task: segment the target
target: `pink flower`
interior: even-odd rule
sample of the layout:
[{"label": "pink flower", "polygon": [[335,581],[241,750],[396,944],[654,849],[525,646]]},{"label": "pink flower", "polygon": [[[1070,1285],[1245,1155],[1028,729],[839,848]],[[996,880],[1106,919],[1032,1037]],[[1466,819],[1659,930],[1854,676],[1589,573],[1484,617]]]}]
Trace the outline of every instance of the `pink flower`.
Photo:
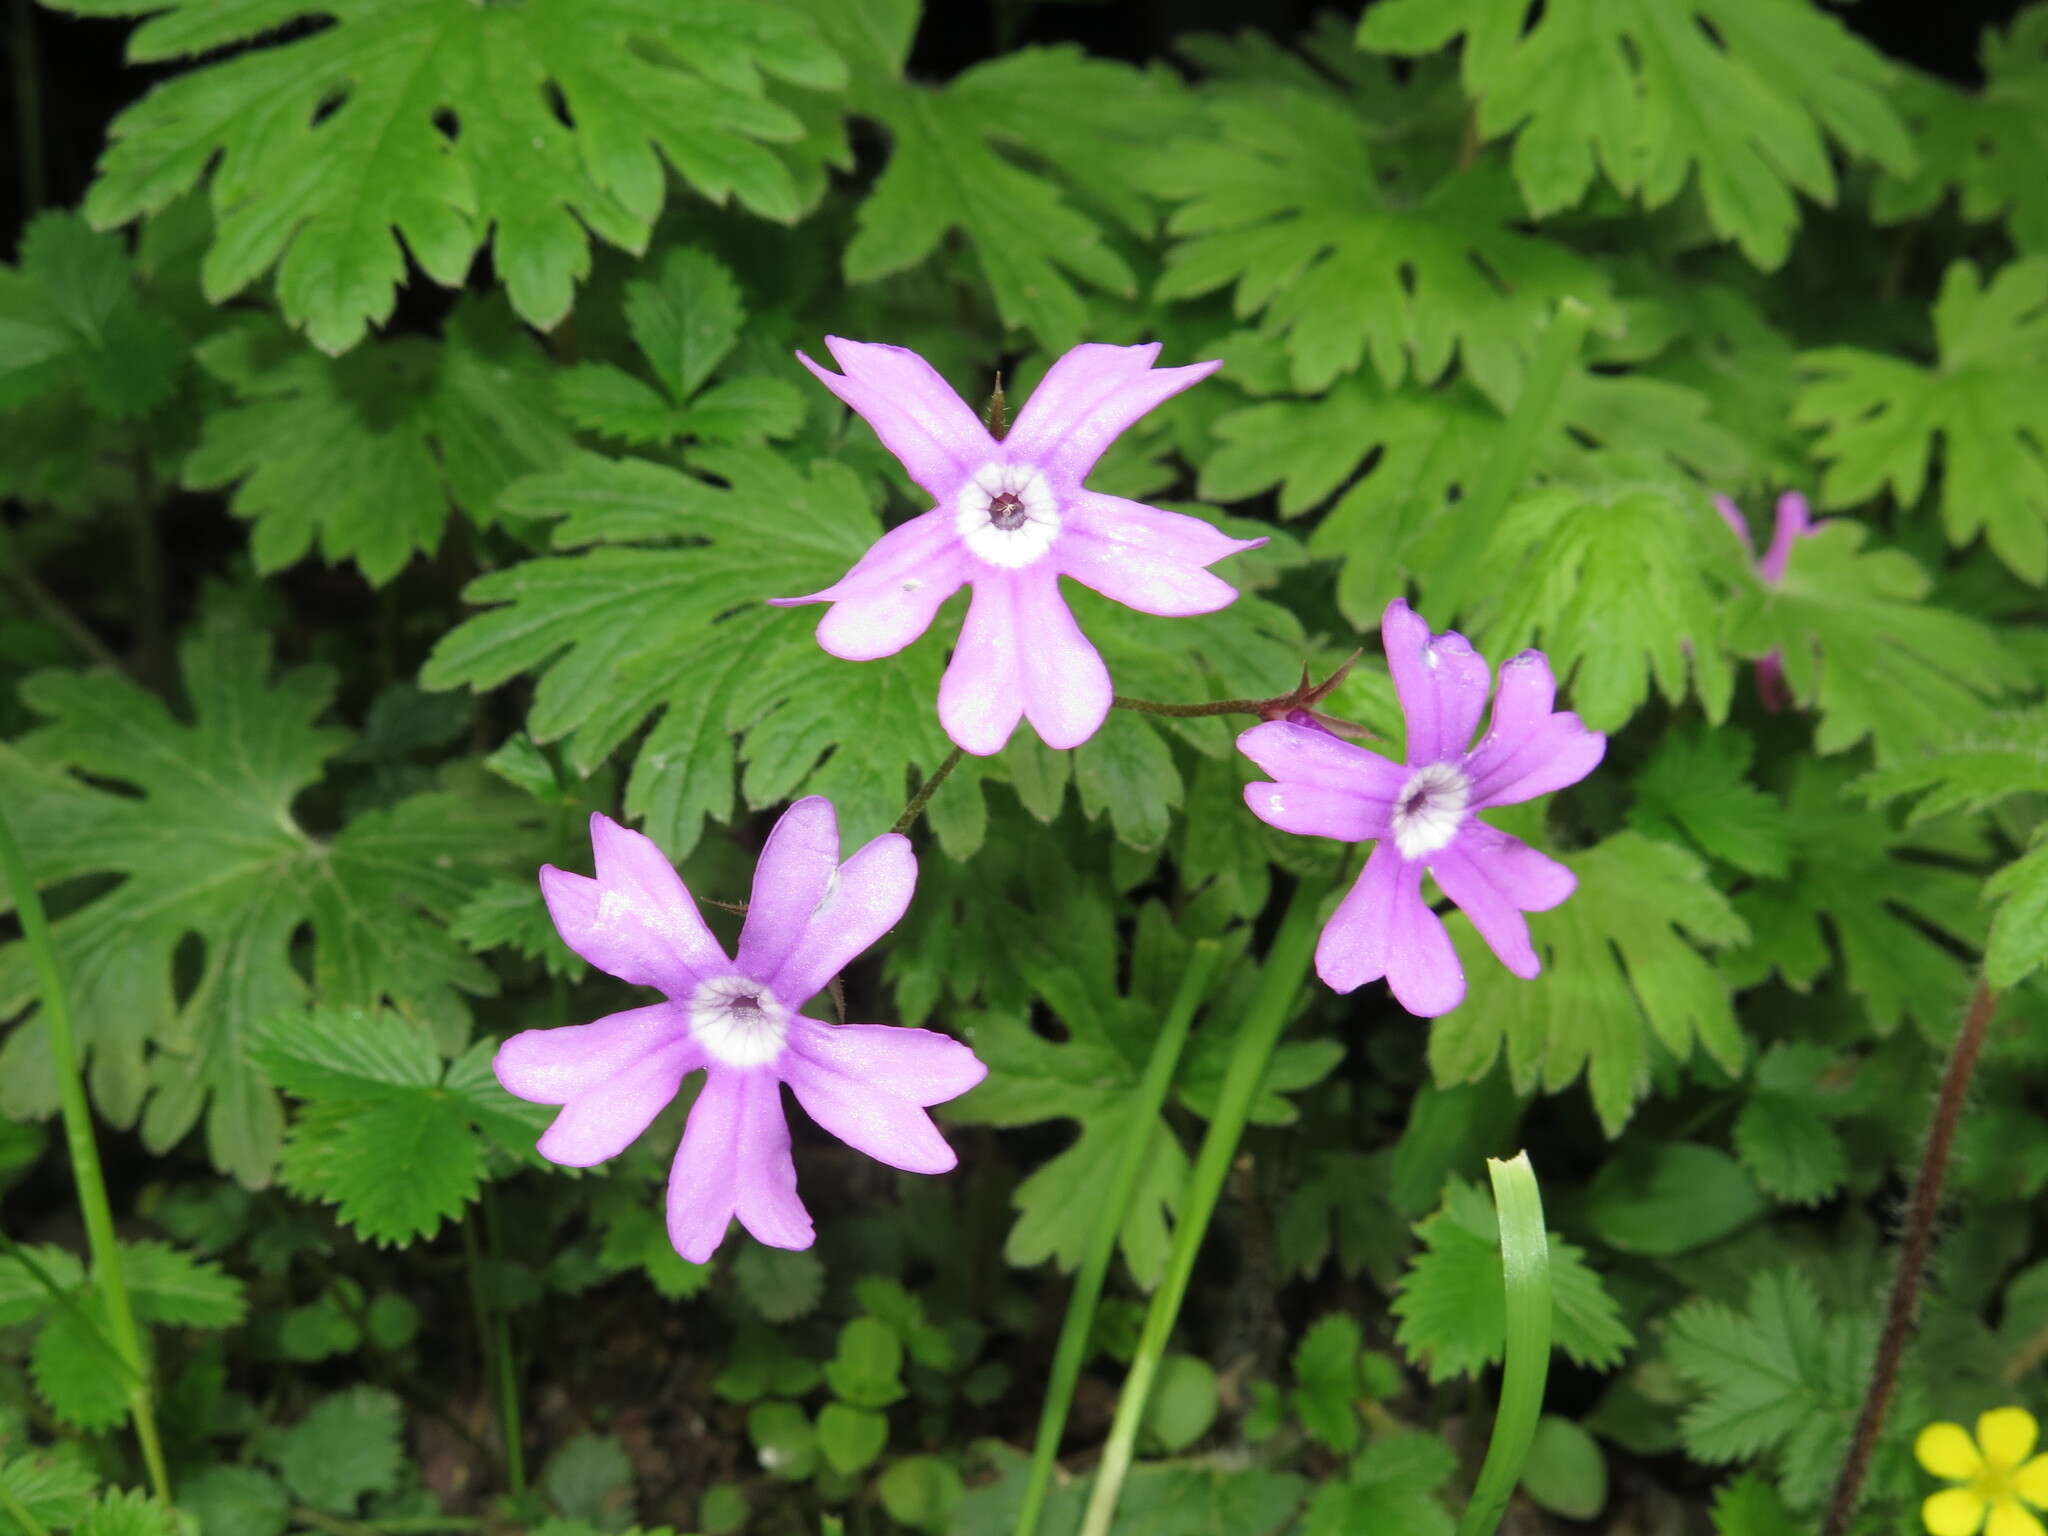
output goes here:
[{"label": "pink flower", "polygon": [[[1786,492],[1778,499],[1772,543],[1755,568],[1761,580],[1772,587],[1782,583],[1795,542],[1818,533],[1818,524],[1811,519],[1807,500],[1797,492]],[[1781,652],[1773,651],[1756,661],[1756,674],[1759,697],[1766,708],[1775,711],[1788,707],[1792,701],[1784,683]],[[1725,496],[1715,496],[1714,505],[1748,551],[1752,546],[1745,518],[1733,501]]]},{"label": "pink flower", "polygon": [[832,603],[816,631],[823,649],[847,660],[868,660],[895,654],[926,631],[942,601],[967,583],[973,598],[939,693],[940,720],[955,743],[977,756],[999,752],[1022,716],[1055,748],[1074,748],[1096,733],[1111,706],[1111,683],[1100,656],[1079,629],[1058,589],[1063,574],[1139,611],[1168,616],[1208,613],[1230,604],[1237,591],[1203,568],[1265,541],[1232,539],[1205,521],[1084,488],[1082,482],[1114,439],[1148,411],[1215,371],[1217,362],[1154,370],[1158,346],[1080,345],[1057,360],[999,441],[928,363],[906,348],[827,337],[827,346],[845,374],[831,374],[800,353],[804,365],[863,418],[937,505],[887,533],[832,587],[778,604]]},{"label": "pink flower", "polygon": [[1512,973],[1529,979],[1541,971],[1523,913],[1552,909],[1572,894],[1576,877],[1564,866],[1476,818],[1482,808],[1518,803],[1578,782],[1601,760],[1607,740],[1568,712],[1552,711],[1556,684],[1543,654],[1527,650],[1502,665],[1490,728],[1475,748],[1466,749],[1487,699],[1492,674],[1485,660],[1456,632],[1432,637],[1424,621],[1398,598],[1384,612],[1382,637],[1407,725],[1407,763],[1397,764],[1319,728],[1281,720],[1258,725],[1239,735],[1238,748],[1277,781],[1247,784],[1245,801],[1262,820],[1286,832],[1378,844],[1321,935],[1316,956],[1318,975],[1340,993],[1385,975],[1397,1000],[1411,1013],[1431,1018],[1449,1011],[1465,996],[1464,973],[1442,922],[1421,897],[1422,874],[1427,869]]},{"label": "pink flower", "polygon": [[537,1144],[542,1155],[563,1166],[590,1166],[623,1152],[675,1096],[685,1075],[701,1068],[706,1074],[674,1163],[668,1193],[668,1235],[683,1258],[702,1263],[719,1246],[734,1215],[763,1244],[808,1248],[815,1233],[800,1199],[779,1086],[785,1082],[814,1121],[859,1151],[906,1172],[943,1173],[957,1161],[922,1107],[952,1099],[981,1081],[987,1070],[967,1047],[933,1031],[877,1025],[830,1025],[797,1011],[903,915],[916,883],[916,862],[908,840],[892,833],[877,837],[841,864],[835,811],[822,796],[793,803],[775,825],[762,852],[736,957],[730,958],[709,931],[676,871],[651,840],[598,814],[591,817],[596,879],[545,866],[539,876],[549,911],[564,942],[592,965],[632,984],[659,988],[666,1000],[577,1026],[523,1032],[506,1041],[493,1063],[501,1084],[522,1099],[565,1107]]}]

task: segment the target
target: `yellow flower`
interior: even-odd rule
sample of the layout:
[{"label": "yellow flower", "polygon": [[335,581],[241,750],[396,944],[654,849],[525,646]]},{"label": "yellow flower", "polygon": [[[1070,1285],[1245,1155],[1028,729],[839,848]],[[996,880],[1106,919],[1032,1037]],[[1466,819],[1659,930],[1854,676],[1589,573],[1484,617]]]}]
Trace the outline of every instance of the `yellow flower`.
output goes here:
[{"label": "yellow flower", "polygon": [[1978,1418],[1975,1441],[1958,1423],[1934,1423],[1922,1430],[1915,1442],[1915,1457],[1928,1472],[1961,1485],[1932,1494],[1923,1504],[1923,1521],[1931,1536],[2024,1536],[2048,1536],[2048,1529],[2025,1505],[2048,1510],[2048,1455],[2032,1456],[2039,1432],[2035,1418],[2023,1408],[2011,1407],[1987,1411]]}]

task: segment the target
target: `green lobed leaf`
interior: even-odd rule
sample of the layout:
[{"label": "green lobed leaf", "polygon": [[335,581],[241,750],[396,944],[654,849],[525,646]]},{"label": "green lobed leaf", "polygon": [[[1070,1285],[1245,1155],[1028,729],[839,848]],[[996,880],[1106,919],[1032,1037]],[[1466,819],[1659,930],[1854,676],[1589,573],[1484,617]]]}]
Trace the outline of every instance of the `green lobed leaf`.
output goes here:
[{"label": "green lobed leaf", "polygon": [[1753,875],[1781,877],[1787,872],[1790,841],[1783,805],[1751,783],[1748,775],[1755,753],[1754,739],[1740,729],[1681,726],[1668,732],[1632,781],[1635,801],[1628,814],[1629,826],[1648,835],[1674,842]]},{"label": "green lobed leaf", "polygon": [[390,1393],[360,1385],[326,1397],[292,1428],[272,1433],[265,1455],[277,1468],[294,1496],[315,1509],[334,1515],[353,1516],[362,1497],[394,1491],[402,1471],[400,1403]]}]

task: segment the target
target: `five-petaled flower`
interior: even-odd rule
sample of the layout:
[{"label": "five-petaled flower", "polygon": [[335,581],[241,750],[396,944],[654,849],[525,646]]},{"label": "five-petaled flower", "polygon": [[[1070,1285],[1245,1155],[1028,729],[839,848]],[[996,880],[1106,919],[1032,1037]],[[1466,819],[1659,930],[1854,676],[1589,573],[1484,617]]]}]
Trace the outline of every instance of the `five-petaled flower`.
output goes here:
[{"label": "five-petaled flower", "polygon": [[1923,1522],[1932,1536],[1998,1536],[2043,1536],[2044,1524],[2024,1506],[2048,1509],[2048,1455],[2033,1455],[2039,1430],[2035,1417],[2020,1407],[1990,1409],[1978,1417],[1975,1440],[1961,1425],[1943,1422],[1927,1425],[1916,1438],[1915,1454],[1922,1467],[1935,1476],[1961,1484],[1929,1495],[1922,1507]]},{"label": "five-petaled flower", "polygon": [[[1806,498],[1795,491],[1781,494],[1776,507],[1773,537],[1764,555],[1756,563],[1757,574],[1766,585],[1776,586],[1782,582],[1795,543],[1820,531],[1818,524],[1811,519]],[[1766,708],[1775,711],[1784,709],[1792,702],[1784,683],[1782,655],[1775,650],[1756,661],[1756,675],[1759,697]],[[1735,502],[1724,496],[1715,496],[1714,505],[1748,551],[1752,548],[1747,522]]]},{"label": "five-petaled flower", "polygon": [[565,1106],[538,1144],[543,1156],[566,1166],[590,1166],[622,1152],[675,1096],[686,1073],[706,1072],[675,1159],[668,1194],[668,1235],[684,1258],[702,1263],[719,1246],[734,1215],[761,1242],[786,1249],[810,1246],[814,1228],[800,1200],[779,1086],[785,1082],[818,1125],[881,1162],[912,1172],[943,1173],[957,1162],[923,1108],[954,1098],[980,1082],[987,1070],[965,1045],[927,1030],[865,1024],[831,1025],[798,1011],[902,916],[916,883],[916,861],[907,838],[885,833],[841,863],[836,815],[829,801],[815,795],[792,804],[773,828],[761,855],[736,956],[729,957],[707,928],[679,875],[652,841],[598,814],[591,819],[596,879],[544,866],[539,881],[562,940],[591,964],[628,983],[659,988],[667,1000],[578,1026],[528,1031],[507,1040],[494,1061],[500,1083],[522,1099]]},{"label": "five-petaled flower", "polygon": [[1464,997],[1465,977],[1445,927],[1420,894],[1424,869],[1465,913],[1504,965],[1517,976],[1533,977],[1541,970],[1523,914],[1557,907],[1576,887],[1572,871],[1475,816],[1482,808],[1518,803],[1577,782],[1603,758],[1606,737],[1585,727],[1573,713],[1552,711],[1555,687],[1548,661],[1539,651],[1525,651],[1502,665],[1490,728],[1476,746],[1467,748],[1489,694],[1491,669],[1460,634],[1436,635],[1398,598],[1384,612],[1382,637],[1407,726],[1406,764],[1397,764],[1310,724],[1279,720],[1252,727],[1237,738],[1240,750],[1277,781],[1247,784],[1245,801],[1259,818],[1284,831],[1378,845],[1320,936],[1316,957],[1318,975],[1340,993],[1385,975],[1401,1006],[1418,1016],[1433,1017],[1453,1009]]},{"label": "five-petaled flower", "polygon": [[1023,716],[1055,749],[1077,747],[1097,731],[1111,706],[1112,688],[1102,659],[1077,626],[1057,584],[1063,574],[1141,612],[1172,616],[1211,613],[1234,600],[1236,590],[1204,568],[1265,541],[1232,539],[1205,521],[1084,488],[1082,482],[1114,439],[1148,411],[1214,372],[1216,361],[1155,370],[1158,346],[1077,345],[1057,360],[999,441],[925,360],[906,348],[826,338],[841,375],[799,354],[806,367],[863,418],[937,505],[884,535],[835,585],[805,597],[772,600],[781,604],[832,603],[816,630],[823,649],[847,660],[869,660],[897,653],[926,630],[941,603],[965,583],[973,588],[968,614],[940,688],[938,714],[951,740],[971,754],[1000,751]]}]

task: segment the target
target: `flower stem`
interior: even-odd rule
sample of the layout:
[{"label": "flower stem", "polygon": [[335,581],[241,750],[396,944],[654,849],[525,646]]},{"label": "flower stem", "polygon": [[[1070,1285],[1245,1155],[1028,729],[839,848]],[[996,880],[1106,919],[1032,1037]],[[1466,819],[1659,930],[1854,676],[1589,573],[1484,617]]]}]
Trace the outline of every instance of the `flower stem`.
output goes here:
[{"label": "flower stem", "polygon": [[1458,1528],[1458,1536],[1493,1536],[1521,1476],[1540,1418],[1552,1349],[1553,1311],[1547,1235],[1539,1187],[1525,1150],[1509,1160],[1487,1159],[1495,1197],[1502,1258],[1506,1324],[1503,1381],[1488,1449],[1473,1493]]},{"label": "flower stem", "polygon": [[1921,1163],[1910,1199],[1872,1372],[1844,1463],[1830,1496],[1821,1536],[1843,1536],[1860,1502],[1863,1484],[1887,1413],[1905,1350],[1912,1334],[1919,1293],[1931,1247],[1954,1137],[1963,1117],[1969,1086],[1996,1007],[1997,994],[1979,981],[1943,1073]]},{"label": "flower stem", "polygon": [[897,820],[889,830],[896,834],[905,833],[920,817],[937,790],[952,773],[964,756],[964,750],[956,746],[916,791]]},{"label": "flower stem", "polygon": [[1259,984],[1234,1044],[1218,1099],[1183,1198],[1165,1278],[1152,1298],[1095,1481],[1079,1536],[1107,1536],[1133,1452],[1149,1394],[1190,1281],[1199,1250],[1274,1051],[1307,973],[1315,945],[1322,890],[1316,883],[1298,884],[1267,955]]},{"label": "flower stem", "polygon": [[1427,588],[1432,610],[1448,615],[1464,611],[1471,597],[1468,584],[1508,503],[1529,477],[1542,432],[1552,420],[1565,376],[1579,354],[1592,312],[1577,298],[1564,298],[1539,340],[1514,407],[1508,414],[1499,443],[1479,472],[1468,497],[1449,511],[1431,542],[1436,559],[1424,563],[1434,572]]},{"label": "flower stem", "polygon": [[[510,1345],[509,1323],[500,1309],[492,1305],[483,1274],[481,1254],[473,1224],[465,1220],[461,1226],[480,1349],[487,1372],[494,1377],[498,1391],[500,1427],[509,1491],[516,1500],[524,1496],[526,1489],[520,1409],[516,1373]],[[485,1222],[493,1258],[497,1253],[495,1225],[486,1193],[480,1201],[480,1218]]]},{"label": "flower stem", "polygon": [[1129,1108],[1131,1117],[1105,1197],[1096,1207],[1095,1224],[1069,1300],[1053,1360],[1026,1487],[1014,1529],[1017,1536],[1035,1536],[1072,1399],[1085,1358],[1097,1308],[1125,1216],[1145,1162],[1159,1114],[1171,1088],[1192,1021],[1207,994],[1223,954],[1219,942],[1205,938],[1194,947]]},{"label": "flower stem", "polygon": [[57,1085],[76,1194],[87,1233],[96,1284],[105,1305],[112,1341],[129,1376],[129,1409],[153,1491],[164,1506],[172,1503],[168,1472],[155,1419],[147,1363],[127,1289],[85,1089],[76,1054],[67,1001],[46,916],[24,856],[5,814],[0,812],[0,866],[13,893],[17,914],[40,984],[43,1022]]},{"label": "flower stem", "polygon": [[1260,715],[1270,700],[1234,699],[1202,703],[1182,704],[1152,701],[1113,695],[1112,707],[1153,714],[1177,717],[1199,717],[1232,714],[1247,714]]}]

